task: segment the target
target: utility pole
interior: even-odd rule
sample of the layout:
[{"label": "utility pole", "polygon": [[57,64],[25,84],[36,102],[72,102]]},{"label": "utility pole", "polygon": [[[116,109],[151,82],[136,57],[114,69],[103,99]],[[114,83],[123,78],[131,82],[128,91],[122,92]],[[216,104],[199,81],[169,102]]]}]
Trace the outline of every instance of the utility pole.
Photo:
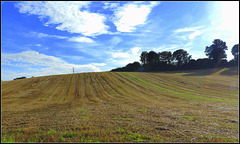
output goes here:
[{"label": "utility pole", "polygon": [[73,69],[73,75],[74,73],[74,67]]}]

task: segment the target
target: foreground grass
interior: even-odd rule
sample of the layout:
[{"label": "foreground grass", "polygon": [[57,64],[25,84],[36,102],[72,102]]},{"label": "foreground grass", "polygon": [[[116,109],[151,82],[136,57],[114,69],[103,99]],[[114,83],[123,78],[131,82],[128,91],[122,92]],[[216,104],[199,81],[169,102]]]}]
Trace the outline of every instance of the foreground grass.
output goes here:
[{"label": "foreground grass", "polygon": [[[1,142],[144,142],[239,142],[239,96],[237,90],[239,89],[238,80],[238,75],[228,75],[226,71],[230,69],[218,69],[208,75],[198,76],[194,76],[195,71],[190,71],[171,73],[116,73],[112,72],[96,73],[88,73],[69,75],[64,75],[41,77],[5,82],[2,83],[2,133]],[[210,73],[211,70],[206,70],[199,73]]]}]

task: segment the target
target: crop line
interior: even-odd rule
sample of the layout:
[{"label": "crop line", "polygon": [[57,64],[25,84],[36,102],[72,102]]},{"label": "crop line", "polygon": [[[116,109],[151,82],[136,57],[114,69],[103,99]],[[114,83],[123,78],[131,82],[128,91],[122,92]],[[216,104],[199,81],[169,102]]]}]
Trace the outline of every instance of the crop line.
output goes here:
[{"label": "crop line", "polygon": [[[236,92],[229,92],[221,91],[221,93],[229,94],[237,96],[235,95],[239,95],[238,91]],[[212,82],[214,80],[198,80],[201,82],[205,82],[203,83],[208,82],[210,84],[216,84]],[[219,92],[218,88],[217,90],[215,89],[211,89],[213,87],[210,88],[204,85],[202,86],[206,89],[209,89],[211,91]],[[217,82],[217,84],[218,84],[218,83]],[[238,83],[237,82],[237,84],[238,84]],[[222,89],[221,88],[221,90],[222,90]]]},{"label": "crop line", "polygon": [[[62,85],[67,77],[65,76],[61,76],[61,79],[60,78],[60,77],[59,77],[57,85],[53,92],[51,94],[48,100],[49,102],[52,98],[53,97],[54,97],[58,91],[56,90],[59,89],[63,86]],[[54,78],[57,79],[57,77]]]},{"label": "crop line", "polygon": [[[74,97],[78,98],[79,96],[79,88],[78,90],[79,83],[78,78],[79,80],[79,75],[77,75],[76,78],[75,88]],[[73,100],[74,100],[74,99],[73,98]]]},{"label": "crop line", "polygon": [[66,101],[66,98],[67,100],[71,105],[72,103],[72,102],[75,98],[75,92],[77,88],[76,87],[77,75],[76,74],[72,74],[71,81],[70,82],[70,86],[67,94],[67,98],[66,96],[64,100]]},{"label": "crop line", "polygon": [[131,82],[133,83],[130,83],[129,80],[117,73],[113,73],[118,77],[120,78],[116,78],[119,80],[127,86],[129,86],[133,88],[137,89],[143,93],[147,95],[150,95],[155,97],[156,95],[154,92],[150,91],[144,87],[140,85],[130,85],[135,83]]},{"label": "crop line", "polygon": [[[114,91],[116,91],[114,92],[120,96],[123,95],[119,92],[109,84],[109,82],[102,77],[104,76],[100,76],[103,81],[105,81],[106,84]],[[113,97],[114,97],[114,96],[113,95]]]},{"label": "crop line", "polygon": [[86,96],[89,101],[97,102],[96,96],[94,97],[91,91],[92,88],[90,82],[91,81],[89,76],[87,73],[84,77],[85,83],[86,85],[85,90],[86,88],[85,92]]},{"label": "crop line", "polygon": [[[158,82],[164,85],[168,85],[166,86],[177,88],[182,90],[187,91],[194,93],[196,93],[196,90],[186,89],[188,88],[183,88],[179,86],[166,83],[159,80]],[[222,97],[231,98],[236,98],[232,96],[220,95],[208,93],[199,91],[198,93],[205,95],[209,95],[213,96],[217,97],[215,96],[220,97],[218,96]],[[150,77],[152,76],[146,75],[144,76],[147,77],[152,80],[155,81],[157,79],[159,78],[155,76]]]},{"label": "crop line", "polygon": [[[109,97],[113,97],[111,96],[110,95],[106,90],[103,84],[99,79],[99,76],[96,76],[94,73],[94,76],[96,80],[96,82],[97,80],[100,86],[103,91],[107,96],[105,96],[103,97],[107,99]],[[99,75],[101,74],[99,73],[98,73]]]},{"label": "crop line", "polygon": [[[42,97],[42,99],[48,98],[49,96],[53,94],[56,89],[59,85],[61,81],[58,81],[58,82],[55,86],[53,90],[49,93],[48,94],[47,96]],[[56,80],[51,83],[56,83],[54,82],[58,80]],[[54,79],[56,79],[55,77]]]},{"label": "crop line", "polygon": [[82,75],[79,75],[80,83],[80,87],[79,88],[81,89],[79,89],[81,93],[80,95],[81,99],[80,103],[84,103],[83,102],[85,98],[87,101],[86,94],[86,90],[85,81],[84,74],[80,74]]},{"label": "crop line", "polygon": [[89,73],[89,77],[91,82],[91,86],[94,92],[93,91],[93,95],[97,98],[96,99],[101,102],[103,100],[101,100],[95,85],[95,83],[92,78],[92,75],[94,75]]},{"label": "crop line", "polygon": [[[63,85],[66,85],[68,83],[69,79],[70,79],[68,75],[66,75],[64,81],[62,82],[63,86],[61,86],[61,90],[58,94],[58,98],[59,97],[63,94],[61,93],[64,93],[66,86]],[[59,101],[59,100],[58,99],[58,101]]]},{"label": "crop line", "polygon": [[130,77],[139,81],[145,83],[154,87],[156,87],[160,89],[164,90],[177,94],[190,97],[195,98],[206,100],[224,102],[237,102],[238,104],[238,101],[234,101],[226,100],[211,98],[204,97],[191,95],[189,94],[178,92],[168,89],[160,87],[151,83],[145,81],[141,79],[129,74],[124,72],[123,74],[130,76]]}]

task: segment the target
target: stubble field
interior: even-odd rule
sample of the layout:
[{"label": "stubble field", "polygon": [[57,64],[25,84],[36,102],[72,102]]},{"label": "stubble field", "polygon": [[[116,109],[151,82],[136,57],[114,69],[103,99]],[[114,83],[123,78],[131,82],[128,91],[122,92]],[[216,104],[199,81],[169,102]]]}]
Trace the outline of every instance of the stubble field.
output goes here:
[{"label": "stubble field", "polygon": [[148,73],[140,72],[102,72],[58,75],[39,77],[9,81],[2,81],[1,110],[2,113],[1,118],[2,142],[239,142],[239,82],[238,67],[224,68],[175,72]]}]

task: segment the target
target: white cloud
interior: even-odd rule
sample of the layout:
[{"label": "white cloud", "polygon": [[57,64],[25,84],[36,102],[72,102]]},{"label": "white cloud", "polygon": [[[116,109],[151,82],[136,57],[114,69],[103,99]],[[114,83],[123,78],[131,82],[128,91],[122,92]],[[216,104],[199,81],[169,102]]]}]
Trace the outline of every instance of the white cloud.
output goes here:
[{"label": "white cloud", "polygon": [[41,20],[46,19],[48,20],[44,24],[45,26],[49,26],[51,24],[57,25],[56,29],[60,30],[65,31],[65,30],[71,33],[78,33],[82,34],[86,36],[92,36],[107,33],[108,25],[107,27],[104,23],[106,19],[103,15],[95,13],[92,13],[88,11],[83,11],[80,9],[84,8],[88,8],[90,2],[82,1],[84,2],[78,1],[51,1],[39,2],[33,1],[30,1],[26,2],[20,2],[16,4],[16,7],[18,7],[20,12],[23,13],[29,14],[38,15]]},{"label": "white cloud", "polygon": [[112,55],[113,58],[129,58],[130,57],[128,53],[122,52],[113,52]]},{"label": "white cloud", "polygon": [[189,32],[198,30],[204,26],[199,26],[197,27],[187,27],[178,29],[173,31],[174,33],[175,34],[185,32]]},{"label": "white cloud", "polygon": [[193,39],[197,36],[201,34],[202,33],[198,30],[194,32],[189,35],[189,39]]},{"label": "white cloud", "polygon": [[[189,39],[192,40],[197,36],[203,33],[200,31],[204,31],[204,30],[200,28],[203,28],[203,26],[199,26],[197,27],[187,27],[174,30],[172,36],[174,36],[176,38],[183,40],[187,40]],[[190,33],[191,32],[193,33]],[[188,39],[187,38],[188,36]]]},{"label": "white cloud", "polygon": [[91,43],[95,42],[91,39],[86,37],[73,37],[68,39],[69,41],[80,42]]},{"label": "white cloud", "polygon": [[135,27],[142,24],[145,24],[147,17],[150,13],[152,8],[158,4],[160,3],[156,2],[150,2],[149,4],[145,4],[145,2],[136,3],[136,2],[134,3],[126,4],[123,6],[118,8],[115,12],[113,22],[116,26],[118,31],[123,32],[131,32],[135,30],[136,29]]},{"label": "white cloud", "polygon": [[[29,37],[42,38],[51,38],[64,39],[68,39],[68,41],[80,42],[83,43],[81,42],[88,43],[93,43],[95,42],[91,39],[87,37],[73,37],[69,38],[64,36],[52,35],[47,34],[39,32],[34,32],[32,31],[26,34],[25,35]],[[36,44],[35,46],[41,46],[40,44]]]},{"label": "white cloud", "polygon": [[137,55],[139,51],[141,48],[139,47],[135,47],[131,49],[133,55]]},{"label": "white cloud", "polygon": [[103,63],[91,63],[92,65],[97,66],[105,66],[107,64]]},{"label": "white cloud", "polygon": [[36,44],[35,46],[39,47],[43,46],[41,44]]},{"label": "white cloud", "polygon": [[116,66],[118,67],[122,67],[128,65],[126,64],[132,63],[136,61],[138,61],[139,63],[140,57],[139,51],[141,48],[139,47],[136,47],[132,48],[125,52],[117,51],[119,52],[111,52],[112,56],[113,57],[110,57],[107,61],[108,66],[112,66],[116,68]]},{"label": "white cloud", "polygon": [[[101,70],[96,66],[103,66],[106,64],[104,63],[97,63],[87,64],[83,65],[71,64],[65,61],[60,58],[43,54],[41,54],[35,51],[24,51],[24,52],[12,54],[8,54],[2,53],[1,62],[2,65],[19,66],[23,69],[22,73],[17,73],[16,71],[12,71],[12,74],[7,73],[6,71],[2,70],[2,76],[1,76],[3,80],[10,80],[19,76],[24,76],[22,75],[29,76],[42,76],[58,74],[65,74],[72,73],[72,69],[73,67],[76,73],[85,72],[97,72]],[[30,70],[35,70],[33,71],[28,71]]]},{"label": "white cloud", "polygon": [[64,39],[68,38],[64,36],[53,35],[45,34],[45,33],[30,31],[32,32],[30,32],[24,35],[30,37],[45,38],[54,38],[60,39]]},{"label": "white cloud", "polygon": [[111,46],[115,46],[121,42],[122,42],[122,39],[118,37],[113,37],[110,41]]}]

